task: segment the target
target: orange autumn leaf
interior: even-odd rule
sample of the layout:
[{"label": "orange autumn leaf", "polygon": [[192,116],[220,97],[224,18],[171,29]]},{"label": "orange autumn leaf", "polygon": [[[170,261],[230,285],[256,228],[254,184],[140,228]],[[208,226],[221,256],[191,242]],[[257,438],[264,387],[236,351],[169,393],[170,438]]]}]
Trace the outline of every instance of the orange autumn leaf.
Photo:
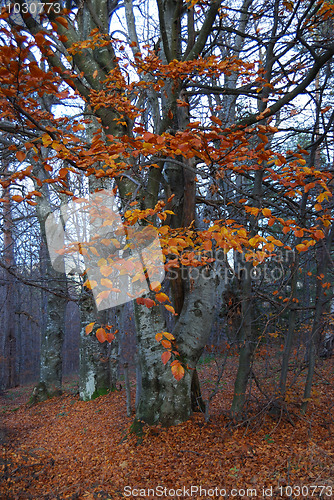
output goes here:
[{"label": "orange autumn leaf", "polygon": [[25,160],[26,156],[26,154],[22,151],[17,151],[16,154],[16,159],[17,157],[18,161],[23,162]]},{"label": "orange autumn leaf", "polygon": [[68,29],[68,21],[63,17],[57,17],[55,20],[60,24],[67,29]]},{"label": "orange autumn leaf", "polygon": [[159,229],[159,233],[163,235],[166,235],[169,231],[169,226],[165,226],[167,225],[160,227]]},{"label": "orange autumn leaf", "polygon": [[112,332],[107,332],[106,335],[106,339],[108,343],[110,343],[114,340],[115,336]]},{"label": "orange autumn leaf", "polygon": [[93,322],[89,324],[85,327],[85,331],[86,335],[89,335],[92,331],[95,324],[95,322]]},{"label": "orange autumn leaf", "polygon": [[170,301],[169,297],[166,294],[161,292],[161,293],[156,294],[156,300],[160,302],[160,303],[168,301],[169,303]]},{"label": "orange autumn leaf", "polygon": [[165,308],[174,315],[178,315],[177,314],[175,311],[174,307],[169,305],[164,305]]},{"label": "orange autumn leaf", "polygon": [[246,206],[245,209],[247,212],[255,216],[257,216],[259,214],[260,210],[259,208],[255,207]]},{"label": "orange autumn leaf", "polygon": [[96,299],[96,304],[98,305],[103,301],[101,300],[107,299],[111,292],[111,290],[106,290],[99,293]]},{"label": "orange autumn leaf", "polygon": [[103,238],[105,239],[101,239],[100,241],[103,245],[107,246],[110,245],[111,241],[111,239],[109,239]]},{"label": "orange autumn leaf", "polygon": [[101,285],[105,286],[106,287],[111,289],[113,288],[113,284],[111,280],[107,278],[102,278],[101,281]]},{"label": "orange autumn leaf", "polygon": [[101,328],[98,328],[96,332],[96,336],[99,342],[103,343],[104,342],[107,340],[107,335],[104,329],[100,327]]},{"label": "orange autumn leaf", "polygon": [[43,196],[41,192],[34,190],[32,191],[28,194],[34,195],[38,197],[42,197]]},{"label": "orange autumn leaf", "polygon": [[185,371],[183,367],[178,360],[176,360],[171,363],[171,367],[172,373],[175,379],[178,381],[182,379],[185,373]]},{"label": "orange autumn leaf", "polygon": [[112,273],[113,269],[111,266],[105,266],[105,265],[100,267],[100,272],[103,276],[107,277],[108,276]]},{"label": "orange autumn leaf", "polygon": [[322,230],[315,230],[313,233],[314,237],[318,240],[323,239],[325,236]]},{"label": "orange autumn leaf", "polygon": [[156,305],[156,304],[152,299],[146,298],[144,300],[144,305],[148,308],[150,308]]},{"label": "orange autumn leaf", "polygon": [[167,362],[168,362],[171,357],[171,352],[169,351],[165,351],[161,356],[162,361],[165,366]]},{"label": "orange autumn leaf", "polygon": [[150,289],[153,291],[159,292],[161,289],[161,283],[159,281],[155,281],[151,283],[150,284]]},{"label": "orange autumn leaf", "polygon": [[172,346],[171,347],[171,342],[168,340],[163,339],[162,341],[161,339],[161,343],[166,349],[170,349]]},{"label": "orange autumn leaf", "polygon": [[222,120],[215,116],[211,116],[210,119],[211,121],[220,126],[222,126]]},{"label": "orange autumn leaf", "polygon": [[66,178],[66,177],[68,174],[69,173],[67,168],[61,168],[59,171],[58,176],[61,178]]},{"label": "orange autumn leaf", "polygon": [[203,243],[203,247],[205,251],[210,251],[212,248],[212,242],[211,240],[207,240]]},{"label": "orange autumn leaf", "polygon": [[91,289],[95,288],[97,286],[97,282],[94,280],[86,280],[83,284],[86,288]]},{"label": "orange autumn leaf", "polygon": [[92,246],[90,247],[89,248],[89,249],[94,255],[99,257],[100,255],[96,248]]},{"label": "orange autumn leaf", "polygon": [[169,340],[175,340],[175,338],[171,333],[167,332],[162,332],[163,336],[167,338]]}]

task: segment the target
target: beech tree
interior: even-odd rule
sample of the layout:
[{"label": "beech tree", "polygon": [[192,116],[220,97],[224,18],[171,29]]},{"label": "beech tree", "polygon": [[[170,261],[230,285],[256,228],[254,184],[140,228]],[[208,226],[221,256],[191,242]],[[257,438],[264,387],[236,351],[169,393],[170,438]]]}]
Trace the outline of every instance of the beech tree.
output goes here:
[{"label": "beech tree", "polygon": [[[3,284],[5,288],[3,305],[4,317],[4,334],[2,338],[3,345],[1,350],[4,354],[4,358],[1,364],[1,377],[2,381],[1,388],[4,389],[15,387],[18,382],[16,372],[16,353],[17,347],[16,343],[15,326],[11,317],[16,299],[15,286],[15,281],[13,276],[2,269],[3,275]],[[3,206],[3,232],[4,236],[3,241],[3,258],[5,266],[14,268],[15,264],[13,231],[14,231],[11,209],[11,200],[8,188],[4,190],[3,195],[5,202]],[[4,166],[4,174],[8,172],[6,163]]]},{"label": "beech tree", "polygon": [[[12,147],[20,164],[17,171],[1,183],[4,189],[19,182],[23,183],[25,195],[12,197],[14,201],[35,206],[39,192],[30,188],[29,178],[43,186],[48,184],[75,201],[81,197],[78,186],[84,178],[97,179],[93,189],[112,188],[122,213],[124,226],[154,227],[159,234],[167,276],[163,284],[149,282],[149,293],[134,300],[139,366],[141,373],[136,416],[139,421],[172,425],[186,420],[200,399],[196,366],[209,336],[215,312],[216,288],[226,284],[217,269],[229,265],[227,254],[234,252],[234,286],[240,305],[238,317],[234,324],[235,341],[239,349],[239,362],[231,411],[232,417],[239,418],[243,411],[254,351],[260,337],[253,327],[255,298],[252,271],[273,258],[282,247],[301,255],[326,238],[331,226],[331,175],[326,166],[317,166],[309,149],[323,144],[333,119],[330,102],[319,109],[323,122],[306,146],[286,149],[282,135],[303,127],[296,119],[310,120],[319,81],[328,99],[329,70],[334,49],[331,33],[321,32],[321,23],[331,21],[333,6],[325,1],[291,2],[278,0],[262,3],[245,0],[239,4],[199,1],[167,0],[150,3],[150,18],[144,19],[139,3],[127,0],[123,3],[89,0],[70,9],[56,2],[37,15],[20,0],[21,15],[14,14],[8,7],[2,11],[1,78],[1,114],[7,118],[0,123],[0,129],[13,137]],[[294,333],[298,260],[291,265],[291,294],[285,298],[290,308],[290,325],[286,336],[278,404],[284,404],[287,371]],[[88,335],[96,334],[101,343],[112,340],[113,334],[101,324],[96,331],[93,315],[85,331]],[[64,104],[62,113],[40,107],[40,98],[47,95]],[[100,262],[100,267],[106,284],[113,264]],[[33,165],[37,162],[44,166],[45,178],[37,180]],[[209,220],[202,216],[207,206],[213,209]],[[92,139],[82,132],[94,124]],[[101,296],[102,301],[113,289],[110,283]],[[97,251],[93,244],[84,251],[89,254]],[[152,25],[148,40],[145,23]],[[166,331],[166,319],[172,325],[171,332]],[[87,279],[84,287],[95,288]],[[42,149],[48,148],[48,156],[42,155]],[[70,112],[72,104],[79,112]],[[268,324],[261,329],[265,335]]]}]

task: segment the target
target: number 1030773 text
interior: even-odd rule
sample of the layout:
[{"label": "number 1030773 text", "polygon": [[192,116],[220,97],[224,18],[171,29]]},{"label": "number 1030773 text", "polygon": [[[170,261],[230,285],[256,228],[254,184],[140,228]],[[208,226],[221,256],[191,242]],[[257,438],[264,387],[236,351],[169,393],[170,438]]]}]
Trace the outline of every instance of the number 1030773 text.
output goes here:
[{"label": "number 1030773 text", "polygon": [[36,15],[44,13],[48,14],[52,11],[58,14],[61,12],[61,6],[59,2],[51,2],[29,1],[31,2],[20,3],[16,2],[8,4],[8,8],[9,14],[25,14]]}]

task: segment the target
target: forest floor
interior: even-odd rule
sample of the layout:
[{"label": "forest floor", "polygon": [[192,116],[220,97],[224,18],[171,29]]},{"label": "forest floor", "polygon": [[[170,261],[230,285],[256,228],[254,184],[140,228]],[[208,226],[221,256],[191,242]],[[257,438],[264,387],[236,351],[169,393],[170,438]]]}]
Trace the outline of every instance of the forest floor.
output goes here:
[{"label": "forest floor", "polygon": [[[126,416],[125,390],[117,391],[88,402],[78,400],[76,381],[68,381],[63,395],[31,407],[27,404],[32,387],[20,387],[9,391],[0,398],[0,410],[3,423],[0,424],[0,499],[72,499],[165,498],[170,499],[245,498],[334,498],[334,358],[322,361],[316,370],[314,389],[306,417],[301,416],[298,407],[301,400],[303,378],[298,379],[288,396],[288,413],[272,416],[268,414],[264,397],[253,382],[248,422],[233,426],[227,414],[232,398],[236,359],[230,356],[216,397],[212,401],[209,423],[205,422],[203,414],[197,413],[186,423],[167,429],[158,427],[146,428],[141,439],[128,432],[133,419]],[[212,361],[201,364],[199,371],[203,395],[207,396],[215,384],[216,366]],[[264,392],[270,393],[270,378],[268,374],[268,358],[259,356],[257,381]]]}]

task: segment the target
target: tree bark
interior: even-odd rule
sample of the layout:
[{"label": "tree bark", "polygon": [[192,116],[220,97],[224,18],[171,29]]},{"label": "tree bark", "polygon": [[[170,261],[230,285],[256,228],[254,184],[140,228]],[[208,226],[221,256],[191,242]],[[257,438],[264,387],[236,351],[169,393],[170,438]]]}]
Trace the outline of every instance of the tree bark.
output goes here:
[{"label": "tree bark", "polygon": [[[16,302],[15,279],[13,275],[4,270],[5,285],[4,298],[4,321],[3,334],[4,338],[3,345],[3,352],[4,360],[2,364],[2,389],[6,389],[14,387],[18,384],[18,376],[16,368],[16,359],[17,341],[15,331],[15,310]],[[12,269],[15,265],[13,228],[13,222],[12,218],[10,193],[9,188],[5,188],[3,194],[5,201],[3,207],[3,222],[4,244],[3,254],[5,266]]]},{"label": "tree bark", "polygon": [[[44,385],[48,396],[61,393],[62,387],[62,350],[64,338],[66,308],[68,299],[67,296],[67,281],[65,272],[58,272],[53,268],[47,246],[47,241],[45,224],[48,216],[51,212],[51,208],[48,198],[48,192],[44,189],[43,196],[38,199],[38,204],[36,208],[38,220],[40,225],[42,250],[40,254],[44,261],[42,265],[45,270],[46,274],[44,278],[46,283],[50,286],[50,293],[47,294],[46,303],[46,312],[45,316],[46,320],[41,331],[40,371],[39,382]],[[38,390],[38,395],[42,392]]]},{"label": "tree bark", "polygon": [[160,356],[164,351],[160,344],[154,340],[155,333],[165,331],[165,323],[160,308],[145,309],[136,305],[136,313],[138,352],[142,380],[141,385],[141,391],[136,416],[138,420],[151,424],[156,424],[160,423],[165,426],[175,425],[188,419],[192,413],[192,400],[191,389],[194,370],[210,334],[214,311],[214,294],[215,290],[212,284],[212,278],[206,270],[198,271],[197,267],[198,275],[186,292],[184,306],[178,322],[172,332],[176,340],[176,345],[182,361],[187,367],[184,377],[180,381],[176,381],[173,377],[169,363],[164,367]]},{"label": "tree bark", "polygon": [[80,365],[79,374],[80,378],[79,385],[79,393],[82,400],[87,401],[95,398],[108,392],[113,388],[110,383],[110,361],[107,342],[100,343],[95,336],[96,326],[90,335],[86,334],[85,328],[87,324],[97,321],[98,316],[91,290],[83,290],[79,301],[81,316],[80,346],[79,350],[80,354]]}]

